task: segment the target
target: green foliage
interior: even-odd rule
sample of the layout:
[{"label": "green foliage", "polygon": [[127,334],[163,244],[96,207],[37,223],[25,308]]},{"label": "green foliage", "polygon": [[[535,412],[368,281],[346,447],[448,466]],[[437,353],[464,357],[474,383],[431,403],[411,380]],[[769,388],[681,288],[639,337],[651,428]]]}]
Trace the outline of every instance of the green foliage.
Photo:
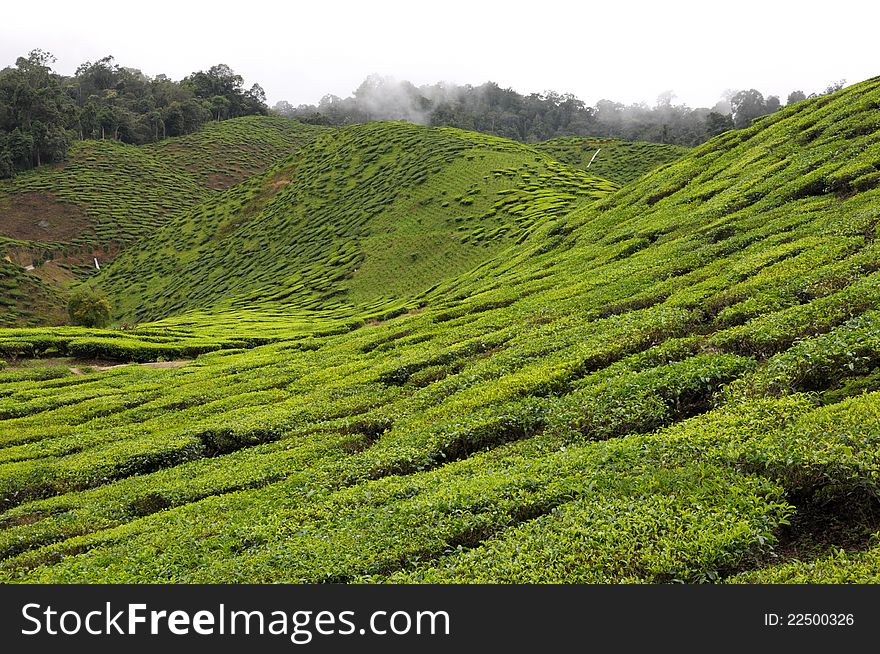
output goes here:
[{"label": "green foliage", "polygon": [[88,327],[104,327],[110,322],[112,307],[105,294],[95,290],[89,286],[82,286],[72,293],[68,301],[68,313],[73,324]]},{"label": "green foliage", "polygon": [[181,82],[181,88],[191,89],[195,97],[208,101],[218,121],[227,118],[233,118],[249,115],[264,115],[268,113],[265,101],[265,91],[256,83],[248,91],[243,88],[244,79],[225,64],[219,64],[209,68],[208,71],[200,71],[193,73]]},{"label": "green foliage", "polygon": [[25,170],[42,164],[62,161],[65,157],[73,136],[70,130],[76,110],[75,104],[65,91],[62,78],[51,71],[51,65],[55,60],[51,54],[38,50],[32,50],[27,57],[19,57],[14,66],[0,70],[0,179],[13,176],[16,171]]},{"label": "green foliage", "polygon": [[754,119],[771,113],[779,108],[779,99],[772,95],[765,100],[764,95],[755,89],[739,91],[730,99],[733,119],[733,126],[738,129],[748,127]]},{"label": "green foliage", "polygon": [[657,167],[680,158],[687,152],[687,148],[680,146],[655,143],[635,143],[606,138],[564,137],[536,144],[536,148],[565,163],[620,184],[626,184],[635,180]]}]

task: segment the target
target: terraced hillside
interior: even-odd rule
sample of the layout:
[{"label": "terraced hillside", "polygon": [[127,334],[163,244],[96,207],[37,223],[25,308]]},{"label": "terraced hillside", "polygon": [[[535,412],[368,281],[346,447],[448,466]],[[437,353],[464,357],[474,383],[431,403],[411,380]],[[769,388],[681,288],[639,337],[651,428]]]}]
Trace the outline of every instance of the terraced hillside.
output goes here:
[{"label": "terraced hillside", "polygon": [[535,147],[560,161],[590,173],[610,180],[622,185],[631,182],[657,167],[680,158],[688,152],[688,148],[676,145],[642,142],[630,142],[611,138],[561,137],[534,145]]},{"label": "terraced hillside", "polygon": [[[0,579],[15,582],[429,582],[576,582],[877,581],[880,481],[880,240],[880,77],[785,109],[744,130],[726,133],[615,193],[564,213],[548,212],[485,262],[411,298],[383,317],[365,308],[312,323],[277,300],[247,311],[229,306],[217,321],[206,309],[138,328],[165,345],[239,335],[234,315],[250,320],[244,331],[278,340],[203,354],[180,368],[123,367],[74,375],[64,366],[12,365],[0,373]],[[96,332],[87,337],[62,329],[0,332],[8,352],[26,338],[63,355],[79,337],[96,347],[123,337],[121,332]],[[341,184],[352,171],[340,161]]]},{"label": "terraced hillside", "polygon": [[244,180],[250,176],[264,171],[279,160],[288,157],[293,149],[300,147],[327,130],[321,127],[302,123],[281,117],[245,116],[239,118],[208,124],[195,133],[183,137],[164,140],[144,148],[158,160],[172,168],[179,169],[196,180],[199,185],[216,190],[224,190]]},{"label": "terraced hillside", "polygon": [[120,320],[153,320],[189,309],[276,309],[280,307],[351,315],[355,306],[386,309],[482,262],[526,236],[537,220],[564,214],[581,204],[615,191],[618,186],[559,164],[529,148],[503,139],[450,129],[429,128],[403,123],[371,124],[352,126],[326,135],[292,159],[182,214],[136,248],[120,257],[98,281],[110,295]]},{"label": "terraced hillside", "polygon": [[67,284],[97,272],[94,258],[103,266],[130,244],[154,232],[176,214],[256,172],[262,172],[324,130],[281,118],[248,117],[212,124],[196,134],[141,148],[112,141],[87,141],[74,144],[68,161],[55,167],[44,167],[0,183],[0,257],[13,265],[0,270],[0,282],[13,292],[3,296],[8,313],[0,317],[0,325],[40,324],[64,319],[63,296]]}]

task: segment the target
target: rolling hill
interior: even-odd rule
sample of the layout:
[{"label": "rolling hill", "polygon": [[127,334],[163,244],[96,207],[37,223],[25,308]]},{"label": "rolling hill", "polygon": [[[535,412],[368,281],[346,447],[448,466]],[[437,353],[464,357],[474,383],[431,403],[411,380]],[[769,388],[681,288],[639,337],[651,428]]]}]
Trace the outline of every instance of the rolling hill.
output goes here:
[{"label": "rolling hill", "polygon": [[[880,211],[880,77],[784,109],[742,130],[727,132],[618,190],[520,145],[469,133],[397,124],[357,126],[322,136],[304,154],[196,206],[100,274],[127,316],[162,319],[126,330],[0,329],[0,349],[11,360],[0,376],[0,575],[6,582],[594,582],[876,581],[880,485],[880,255],[876,234]],[[12,361],[23,354],[101,356],[125,361],[201,355],[181,367],[70,368],[72,361]]]},{"label": "rolling hill", "polygon": [[0,183],[0,258],[8,258],[0,274],[0,283],[10,290],[3,298],[7,312],[0,319],[0,326],[65,322],[64,299],[67,285],[96,273],[95,258],[104,266],[125,248],[160,228],[174,215],[288,156],[324,130],[285,119],[252,116],[208,125],[198,133],[139,148],[113,141],[85,141],[74,144],[67,162],[51,167],[44,167]]},{"label": "rolling hill", "polygon": [[429,129],[405,123],[375,123],[344,128],[321,137],[296,156],[177,217],[143,243],[121,256],[99,279],[123,321],[155,320],[190,309],[294,309],[352,315],[358,305],[387,309],[477,265],[524,238],[538,219],[565,214],[580,204],[612,193],[618,186],[559,164],[527,147],[503,139],[444,128]]},{"label": "rolling hill", "polygon": [[631,142],[610,138],[562,137],[536,144],[536,149],[546,153],[558,160],[580,169],[623,185],[634,181],[652,169],[680,158],[689,151],[685,146],[643,142]]}]

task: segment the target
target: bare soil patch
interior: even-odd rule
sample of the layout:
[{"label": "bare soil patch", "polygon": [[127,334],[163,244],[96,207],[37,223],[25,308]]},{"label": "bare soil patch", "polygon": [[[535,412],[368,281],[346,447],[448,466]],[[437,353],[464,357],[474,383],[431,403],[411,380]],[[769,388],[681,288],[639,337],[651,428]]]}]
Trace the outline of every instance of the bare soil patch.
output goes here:
[{"label": "bare soil patch", "polygon": [[0,214],[2,218],[0,226],[4,235],[17,239],[45,242],[62,242],[72,240],[89,226],[89,218],[78,208],[73,205],[61,202],[53,194],[46,192],[26,192],[13,195],[0,205]]}]

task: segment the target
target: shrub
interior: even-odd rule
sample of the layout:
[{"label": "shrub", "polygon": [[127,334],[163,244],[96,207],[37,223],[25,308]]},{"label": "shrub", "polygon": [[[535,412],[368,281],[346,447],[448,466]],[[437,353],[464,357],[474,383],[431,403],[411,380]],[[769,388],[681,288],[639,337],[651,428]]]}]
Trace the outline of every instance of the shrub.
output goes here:
[{"label": "shrub", "polygon": [[73,293],[68,302],[68,313],[73,323],[77,325],[89,327],[102,327],[109,324],[112,306],[105,295],[87,286],[83,286]]}]

